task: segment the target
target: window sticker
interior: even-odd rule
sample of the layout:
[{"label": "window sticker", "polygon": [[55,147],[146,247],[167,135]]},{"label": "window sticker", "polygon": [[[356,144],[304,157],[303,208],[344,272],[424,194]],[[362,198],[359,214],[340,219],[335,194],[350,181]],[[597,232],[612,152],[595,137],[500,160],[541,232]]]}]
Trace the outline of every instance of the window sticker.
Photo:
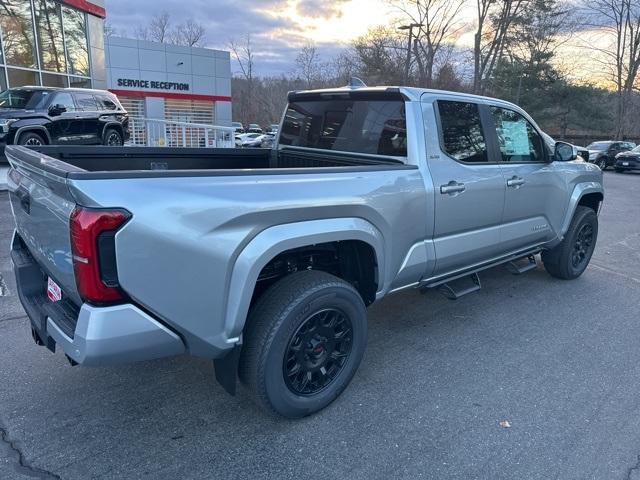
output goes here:
[{"label": "window sticker", "polygon": [[501,134],[504,153],[508,155],[517,155],[526,156],[530,154],[530,147],[526,122],[523,120],[515,121],[506,121],[504,119],[501,123]]}]

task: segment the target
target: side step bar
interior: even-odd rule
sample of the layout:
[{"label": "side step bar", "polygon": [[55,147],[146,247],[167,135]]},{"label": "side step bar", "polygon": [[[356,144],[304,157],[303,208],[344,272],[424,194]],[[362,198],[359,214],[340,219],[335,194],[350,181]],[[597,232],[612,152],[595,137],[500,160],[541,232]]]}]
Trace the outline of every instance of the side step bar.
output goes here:
[{"label": "side step bar", "polygon": [[423,293],[433,288],[437,288],[439,293],[451,300],[457,300],[463,296],[477,291],[481,289],[481,283],[477,272],[475,272],[466,276],[457,278],[445,283],[441,283],[436,286],[428,287],[430,286],[423,286],[420,291]]},{"label": "side step bar", "polygon": [[537,263],[534,255],[529,255],[529,256],[514,260],[509,262],[505,265],[509,272],[515,275],[519,275],[527,272],[536,268],[537,268]]},{"label": "side step bar", "polygon": [[492,263],[465,274],[465,273],[430,283],[425,282],[419,285],[420,292],[423,293],[434,288],[438,288],[438,291],[451,300],[455,300],[467,294],[472,293],[481,289],[481,283],[477,272],[502,264],[505,264],[508,270],[516,276],[537,268],[537,262],[534,255],[541,250],[536,249],[528,253],[512,256],[504,261]]},{"label": "side step bar", "polygon": [[[465,278],[462,278],[450,283],[443,283],[438,289],[439,292],[447,298],[451,300],[456,300],[467,294],[475,292],[481,289],[481,285],[479,277],[477,273],[474,273]],[[471,284],[468,283],[470,279]]]}]

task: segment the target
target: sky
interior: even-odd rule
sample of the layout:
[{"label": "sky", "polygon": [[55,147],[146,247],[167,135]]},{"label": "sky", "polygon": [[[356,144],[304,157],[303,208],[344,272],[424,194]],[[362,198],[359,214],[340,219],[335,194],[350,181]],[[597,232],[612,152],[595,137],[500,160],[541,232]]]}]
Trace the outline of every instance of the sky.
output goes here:
[{"label": "sky", "polygon": [[317,45],[319,50],[329,57],[374,26],[386,24],[395,13],[385,0],[106,0],[107,21],[121,36],[133,36],[136,28],[147,24],[152,16],[163,11],[168,12],[174,25],[191,17],[206,27],[206,47],[227,49],[231,39],[241,40],[246,34],[250,34],[256,55],[256,71],[258,75],[271,75],[290,72],[294,67],[294,59],[299,49],[305,44],[311,42]]},{"label": "sky", "polygon": [[[257,76],[288,74],[295,70],[295,58],[301,47],[308,43],[315,43],[322,60],[329,60],[356,38],[364,34],[372,27],[389,24],[400,13],[386,0],[106,0],[107,21],[118,35],[133,37],[136,27],[146,26],[154,15],[164,12],[169,13],[173,26],[192,17],[206,28],[206,40],[204,46],[228,50],[230,41],[235,40],[241,44],[246,35],[250,34],[255,57],[254,70]],[[599,78],[585,74],[593,69],[593,53],[585,56],[584,44],[595,41],[583,31],[575,40],[583,44],[580,49],[575,42],[567,43],[559,53],[559,58],[576,72],[576,78],[585,78],[599,82]],[[458,39],[457,45],[465,50],[473,45],[473,31],[467,28]],[[475,12],[471,6],[462,12],[463,22],[472,25]],[[236,61],[232,60],[232,73],[238,73],[239,69]]]}]

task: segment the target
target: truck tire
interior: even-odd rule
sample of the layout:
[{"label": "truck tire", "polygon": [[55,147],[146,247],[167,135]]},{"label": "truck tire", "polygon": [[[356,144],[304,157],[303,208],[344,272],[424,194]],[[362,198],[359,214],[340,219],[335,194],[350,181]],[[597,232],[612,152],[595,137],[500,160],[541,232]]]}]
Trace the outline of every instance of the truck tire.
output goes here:
[{"label": "truck tire", "polygon": [[546,270],[552,277],[568,280],[577,278],[582,274],[588,265],[594,250],[597,239],[598,229],[598,219],[595,211],[589,207],[578,205],[568,230],[563,241],[553,249],[542,252],[542,259]]},{"label": "truck tire", "polygon": [[104,136],[104,142],[103,142],[105,146],[123,146],[123,141],[122,136],[117,130],[113,129],[107,129]]},{"label": "truck tire", "polygon": [[319,271],[305,271],[291,274],[277,282],[264,293],[250,312],[243,336],[243,345],[239,367],[239,377],[257,403],[268,411],[289,418],[300,418],[321,410],[338,397],[350,382],[361,361],[366,346],[367,334],[366,308],[360,295],[350,284],[330,274]]},{"label": "truck tire", "polygon": [[21,134],[18,143],[19,145],[30,146],[41,146],[46,144],[42,136],[34,132],[28,132]]}]

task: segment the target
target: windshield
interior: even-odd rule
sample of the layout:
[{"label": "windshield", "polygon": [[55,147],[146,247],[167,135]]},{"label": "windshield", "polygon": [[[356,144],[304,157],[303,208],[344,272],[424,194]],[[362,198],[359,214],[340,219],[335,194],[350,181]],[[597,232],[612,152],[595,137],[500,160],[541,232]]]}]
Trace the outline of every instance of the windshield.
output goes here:
[{"label": "windshield", "polygon": [[35,109],[42,108],[49,95],[49,92],[40,90],[10,89],[0,93],[0,108],[19,109]]},{"label": "windshield", "polygon": [[596,150],[601,151],[605,150],[609,147],[611,143],[609,142],[596,142],[592,143],[586,147],[589,150]]}]

